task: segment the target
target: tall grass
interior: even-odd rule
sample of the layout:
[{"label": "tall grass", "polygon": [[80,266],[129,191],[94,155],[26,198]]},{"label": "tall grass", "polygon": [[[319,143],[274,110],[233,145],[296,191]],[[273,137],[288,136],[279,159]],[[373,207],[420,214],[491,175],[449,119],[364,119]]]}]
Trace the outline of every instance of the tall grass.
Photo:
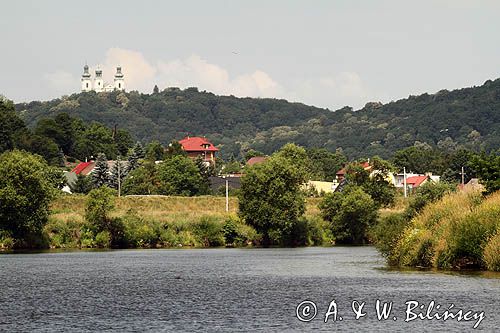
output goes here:
[{"label": "tall grass", "polygon": [[[164,196],[128,196],[115,199],[115,209],[109,214],[115,224],[115,233],[111,235],[105,232],[95,233],[85,220],[85,205],[87,197],[83,195],[69,195],[60,197],[52,203],[50,220],[44,229],[52,248],[81,248],[110,246],[112,240],[113,246],[137,248],[230,246],[243,246],[260,243],[261,237],[252,227],[245,224],[237,218],[238,198],[229,197],[229,212],[225,211],[225,198],[213,196],[186,197]],[[306,233],[303,245],[319,245],[331,243],[331,236],[328,232],[328,226],[317,221],[314,215],[318,212],[316,199],[308,199],[306,203],[307,210]]]},{"label": "tall grass", "polygon": [[500,228],[500,193],[496,193],[484,199],[480,193],[467,191],[447,195],[440,200],[428,205],[410,222],[396,241],[393,249],[389,251],[389,261],[394,264],[402,266],[411,266],[434,267],[444,269],[471,268],[485,268],[498,271],[500,261],[499,252],[495,247],[500,242],[496,237]]}]

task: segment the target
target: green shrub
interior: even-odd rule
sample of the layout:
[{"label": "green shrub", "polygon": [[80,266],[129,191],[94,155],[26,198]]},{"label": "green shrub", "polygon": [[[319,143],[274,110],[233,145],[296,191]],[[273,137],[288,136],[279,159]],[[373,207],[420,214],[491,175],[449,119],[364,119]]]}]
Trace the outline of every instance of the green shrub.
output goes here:
[{"label": "green shrub", "polygon": [[314,216],[307,219],[308,237],[307,245],[313,245],[317,246],[326,245],[331,245],[334,240],[330,227],[329,223],[318,216]]},{"label": "green shrub", "polygon": [[500,271],[500,228],[496,234],[489,239],[484,249],[484,256],[483,256],[487,269],[494,271]]},{"label": "green shrub", "polygon": [[391,264],[402,266],[412,266],[429,267],[432,260],[432,251],[433,245],[431,233],[427,230],[414,228],[407,228],[402,234],[396,244],[395,250],[391,252],[388,259]]},{"label": "green shrub", "polygon": [[14,238],[12,237],[11,236],[8,232],[0,230],[0,250],[10,250],[14,248],[15,242]]},{"label": "green shrub", "polygon": [[44,230],[47,235],[49,240],[49,244],[51,248],[73,248],[78,246],[79,240],[80,235],[81,223],[73,220],[66,221],[62,220],[50,219],[48,224],[45,226]]},{"label": "green shrub", "polygon": [[102,231],[98,233],[95,238],[95,245],[100,248],[109,248],[111,245],[111,236],[109,231]]},{"label": "green shrub", "polygon": [[385,257],[389,257],[394,249],[399,238],[407,226],[408,222],[405,215],[402,213],[393,213],[379,218],[377,222],[369,231],[369,235],[371,239],[374,243],[376,247]]},{"label": "green shrub", "polygon": [[377,206],[373,199],[360,187],[356,186],[346,186],[342,192],[328,193],[319,204],[322,218],[330,222],[333,234],[337,243],[358,244],[363,244],[367,237],[367,230],[375,223],[378,212]]},{"label": "green shrub", "polygon": [[209,216],[202,216],[200,220],[194,223],[193,227],[193,231],[196,238],[199,243],[206,247],[215,246],[221,246],[225,245],[224,239],[223,226],[220,220],[215,217]]},{"label": "green shrub", "polygon": [[124,235],[124,244],[128,247],[133,247],[146,248],[155,247],[160,241],[161,226],[159,222],[145,220],[141,218],[134,214],[128,214],[123,217]]}]

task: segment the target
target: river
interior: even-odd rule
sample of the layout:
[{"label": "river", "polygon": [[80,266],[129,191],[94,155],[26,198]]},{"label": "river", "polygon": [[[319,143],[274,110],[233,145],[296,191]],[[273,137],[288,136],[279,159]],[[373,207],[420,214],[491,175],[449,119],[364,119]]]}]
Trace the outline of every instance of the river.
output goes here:
[{"label": "river", "polygon": [[[500,327],[500,275],[493,273],[478,273],[464,274],[427,271],[406,271],[385,269],[385,262],[373,247],[333,247],[329,248],[267,249],[204,249],[88,251],[0,254],[0,331],[75,332],[97,331],[120,332],[252,332],[357,331],[362,332],[433,331],[460,332],[473,330],[473,326],[479,322],[477,331],[491,332]],[[411,319],[420,312],[424,315],[431,301],[436,302],[430,314],[441,313],[453,305],[449,312],[472,311],[461,319]],[[377,320],[376,300],[386,303],[392,302],[392,310],[387,319]],[[417,304],[409,301],[419,302],[425,309],[416,308],[407,313],[409,307]],[[352,308],[353,302],[360,316],[356,321]],[[324,321],[329,305],[331,312],[326,323]]]}]

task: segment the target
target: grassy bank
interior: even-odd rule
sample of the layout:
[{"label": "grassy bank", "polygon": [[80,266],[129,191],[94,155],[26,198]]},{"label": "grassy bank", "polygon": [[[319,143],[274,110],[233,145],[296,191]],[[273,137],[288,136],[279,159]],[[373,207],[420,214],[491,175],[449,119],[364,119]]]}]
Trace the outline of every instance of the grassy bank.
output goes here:
[{"label": "grassy bank", "polygon": [[442,269],[461,269],[465,268],[484,269],[500,271],[500,191],[485,198],[478,192],[459,192],[445,196],[440,200],[428,205],[415,217],[409,222],[405,222],[401,215],[393,214],[385,218],[387,224],[386,233],[392,232],[396,234],[393,244],[386,244],[382,249],[388,257],[390,263],[400,266],[431,267]]},{"label": "grassy bank", "polygon": [[[253,228],[243,223],[237,217],[238,199],[230,196],[229,205],[229,213],[225,211],[225,198],[214,196],[188,197],[160,196],[128,196],[115,199],[115,209],[109,214],[117,223],[119,242],[119,247],[143,248],[170,247],[246,246],[259,244],[261,237]],[[109,247],[112,241],[110,233],[93,233],[85,221],[85,210],[86,196],[73,195],[62,196],[52,203],[49,222],[44,229],[48,245],[53,248],[70,248]],[[320,199],[312,198],[307,200],[307,213],[303,225],[299,226],[303,234],[302,245],[318,245],[331,243],[331,236],[327,234],[328,224],[315,217],[318,213],[317,203]]]}]

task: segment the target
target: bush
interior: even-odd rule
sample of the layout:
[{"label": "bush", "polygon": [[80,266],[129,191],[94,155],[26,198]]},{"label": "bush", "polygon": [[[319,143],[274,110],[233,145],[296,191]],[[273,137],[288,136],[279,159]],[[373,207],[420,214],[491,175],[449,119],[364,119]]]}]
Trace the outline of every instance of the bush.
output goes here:
[{"label": "bush", "polygon": [[8,232],[0,230],[0,250],[10,250],[14,248],[15,242],[15,241]]},{"label": "bush", "polygon": [[375,223],[378,212],[377,206],[373,199],[359,187],[355,186],[347,186],[342,193],[337,192],[326,195],[319,205],[322,217],[326,220],[331,222],[331,226],[336,242],[350,244],[362,244],[365,242],[368,228]]},{"label": "bush", "polygon": [[[403,266],[415,266],[434,267],[444,269],[469,268],[486,268],[495,267],[495,250],[489,242],[495,243],[495,235],[500,228],[500,192],[490,196],[483,200],[479,192],[460,192],[445,196],[439,201],[426,206],[419,215],[414,218],[399,238],[393,250],[390,249],[390,243],[381,240],[381,247],[390,253],[388,257],[389,262]],[[385,224],[380,224],[379,228],[383,229]]]},{"label": "bush", "polygon": [[488,270],[496,271],[500,271],[500,228],[496,234],[489,239],[484,249],[484,256],[483,254],[485,264]]},{"label": "bush", "polygon": [[14,150],[0,154],[0,231],[8,232],[10,236],[17,241],[13,244],[22,247],[35,247],[42,244],[42,229],[48,221],[49,211],[49,203],[56,193],[52,183],[53,176],[46,162],[40,156],[21,151]]},{"label": "bush", "polygon": [[193,225],[193,230],[198,242],[207,247],[212,246],[221,246],[225,245],[224,235],[223,230],[223,226],[221,222],[217,220],[217,218],[209,216],[202,216],[198,222]]},{"label": "bush", "polygon": [[147,221],[141,218],[134,214],[128,214],[123,218],[124,226],[124,240],[125,246],[130,247],[148,248],[155,247],[160,240],[160,231],[161,227],[158,222],[151,221]]},{"label": "bush", "polygon": [[111,245],[111,236],[109,232],[107,231],[102,231],[98,233],[95,238],[95,245],[100,248],[109,248]]},{"label": "bush", "polygon": [[411,197],[409,205],[405,212],[407,220],[409,220],[421,212],[424,207],[428,204],[440,200],[444,196],[454,191],[454,186],[448,183],[444,182],[425,182],[422,186],[418,187],[415,195]]},{"label": "bush", "polygon": [[51,248],[73,248],[78,246],[80,235],[81,223],[73,220],[67,220],[69,221],[51,219],[44,229],[49,239],[49,244]]},{"label": "bush", "polygon": [[404,231],[409,222],[406,219],[404,214],[400,213],[393,213],[388,215],[381,217],[373,227],[369,231],[369,235],[371,239],[375,244],[376,248],[386,257],[389,257],[394,249],[399,238]]}]

